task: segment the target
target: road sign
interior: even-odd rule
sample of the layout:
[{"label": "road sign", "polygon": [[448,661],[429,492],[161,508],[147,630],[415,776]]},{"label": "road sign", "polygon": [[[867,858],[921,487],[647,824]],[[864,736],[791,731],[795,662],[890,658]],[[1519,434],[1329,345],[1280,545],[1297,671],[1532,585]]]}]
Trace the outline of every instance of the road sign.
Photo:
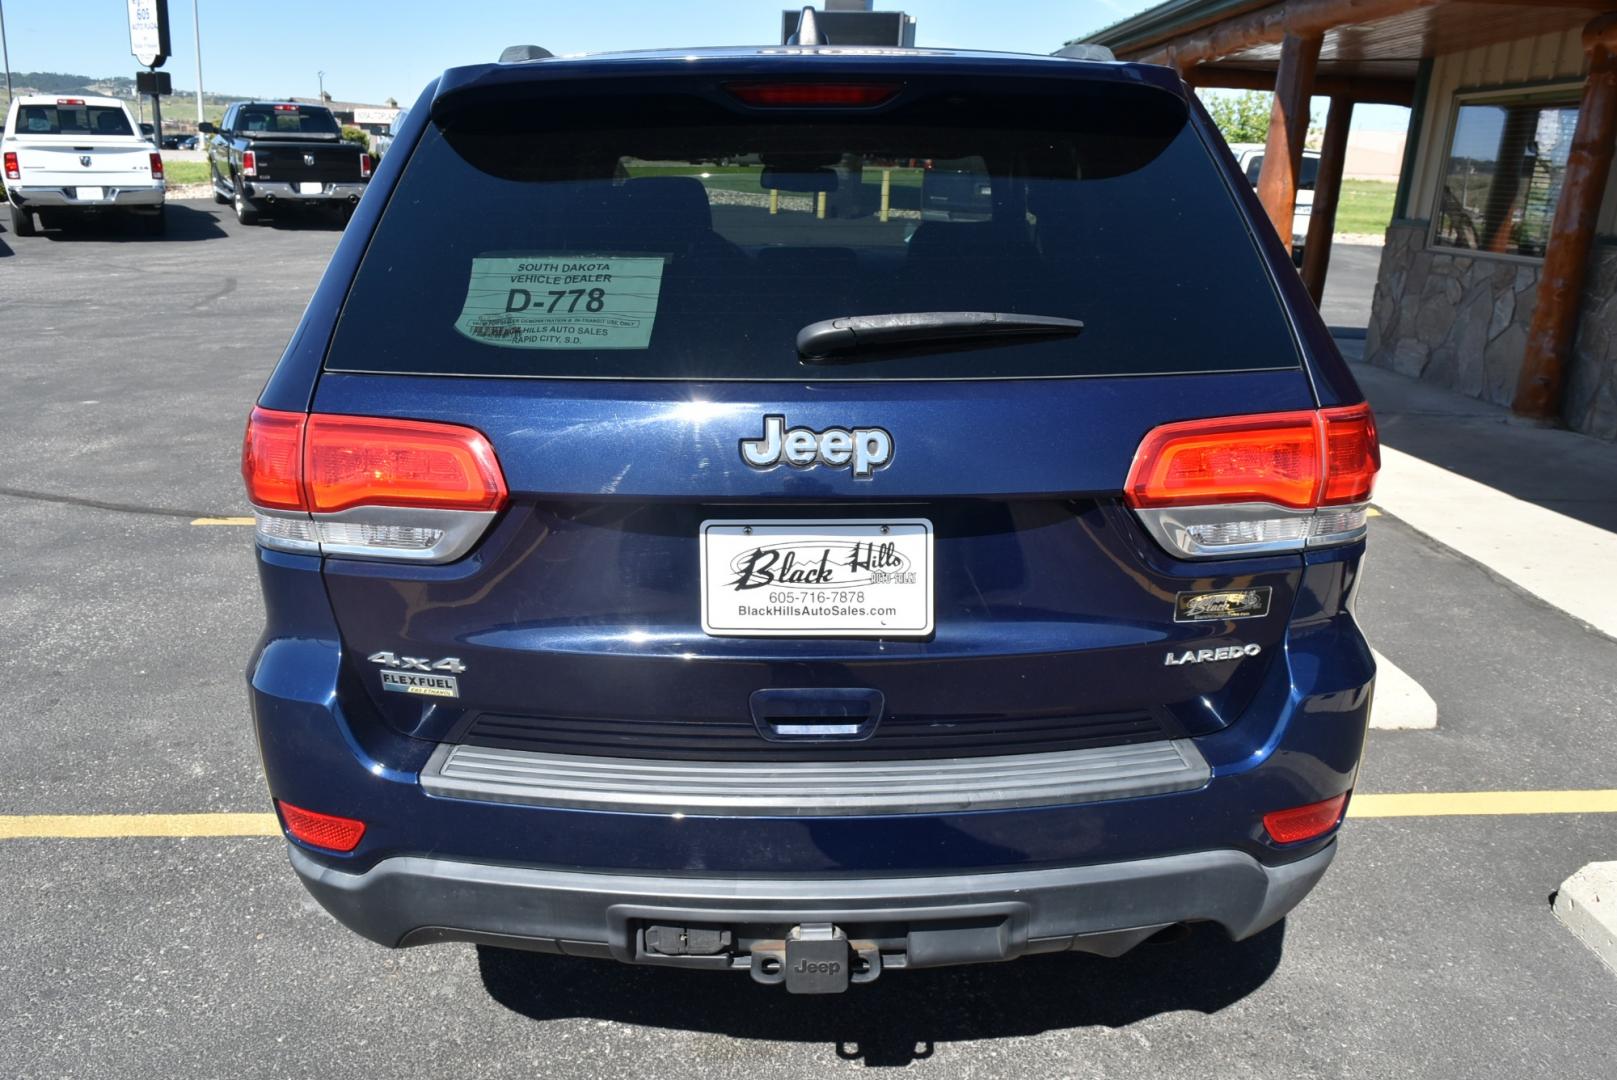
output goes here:
[{"label": "road sign", "polygon": [[169,56],[170,46],[167,0],[128,0],[128,13],[131,49],[131,53],[144,67],[153,68],[161,67]]}]

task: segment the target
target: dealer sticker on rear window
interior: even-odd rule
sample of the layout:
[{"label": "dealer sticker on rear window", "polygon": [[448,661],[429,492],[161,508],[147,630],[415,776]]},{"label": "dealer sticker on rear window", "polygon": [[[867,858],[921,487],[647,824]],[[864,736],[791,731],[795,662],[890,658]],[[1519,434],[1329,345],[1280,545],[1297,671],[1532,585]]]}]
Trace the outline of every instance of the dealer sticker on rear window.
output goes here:
[{"label": "dealer sticker on rear window", "polygon": [[654,325],[664,263],[661,256],[567,254],[474,257],[464,307],[455,325],[460,333],[474,340],[508,348],[574,350],[647,349]]}]

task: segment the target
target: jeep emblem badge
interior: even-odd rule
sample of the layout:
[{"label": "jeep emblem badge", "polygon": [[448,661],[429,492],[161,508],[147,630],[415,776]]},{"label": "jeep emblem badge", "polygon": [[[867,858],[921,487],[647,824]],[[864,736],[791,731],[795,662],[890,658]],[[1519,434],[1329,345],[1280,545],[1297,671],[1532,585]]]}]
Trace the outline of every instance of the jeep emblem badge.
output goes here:
[{"label": "jeep emblem badge", "polygon": [[747,465],[758,470],[769,470],[783,463],[801,469],[822,465],[834,469],[851,468],[853,477],[862,480],[869,480],[876,471],[887,466],[892,460],[894,448],[891,434],[881,427],[844,428],[832,427],[820,432],[804,427],[787,428],[784,415],[766,415],[761,438],[740,440],[740,455]]}]

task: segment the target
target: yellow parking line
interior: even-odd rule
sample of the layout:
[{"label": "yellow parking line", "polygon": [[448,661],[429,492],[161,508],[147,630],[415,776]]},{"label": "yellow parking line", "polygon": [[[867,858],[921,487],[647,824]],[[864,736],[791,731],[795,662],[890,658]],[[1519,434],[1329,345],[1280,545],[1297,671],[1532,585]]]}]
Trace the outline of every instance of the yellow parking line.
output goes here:
[{"label": "yellow parking line", "polygon": [[1368,517],[1376,517],[1383,516],[1383,511],[1373,506],[1366,508],[1366,513]]},{"label": "yellow parking line", "polygon": [[[0,815],[0,840],[38,838],[78,839],[160,837],[248,837],[281,835],[281,828],[274,813],[193,813],[165,814]],[[1419,793],[1367,793],[1354,796],[1347,817],[1359,819],[1410,817],[1480,816],[1617,813],[1617,789]]]},{"label": "yellow parking line", "polygon": [[1348,816],[1355,818],[1421,817],[1436,816],[1570,814],[1617,813],[1617,789],[1590,790],[1465,792],[1388,794],[1358,794],[1351,799]]},{"label": "yellow parking line", "polygon": [[48,838],[207,837],[273,836],[281,833],[279,821],[273,813],[193,813],[189,814],[116,814],[0,816],[0,839]]},{"label": "yellow parking line", "polygon": [[189,521],[192,526],[251,526],[255,524],[255,519],[251,517],[200,517]]}]

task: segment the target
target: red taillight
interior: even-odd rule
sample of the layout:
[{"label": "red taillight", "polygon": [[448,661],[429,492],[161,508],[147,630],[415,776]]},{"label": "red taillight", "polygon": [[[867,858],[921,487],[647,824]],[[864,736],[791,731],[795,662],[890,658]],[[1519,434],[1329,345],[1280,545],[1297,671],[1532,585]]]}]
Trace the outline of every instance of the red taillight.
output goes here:
[{"label": "red taillight", "polygon": [[351,852],[357,847],[366,830],[366,824],[359,820],[307,810],[276,799],[275,805],[288,832],[296,839],[309,845],[340,853]]},{"label": "red taillight", "polygon": [[1294,808],[1271,812],[1263,816],[1263,825],[1269,836],[1277,843],[1295,843],[1319,837],[1336,827],[1341,820],[1349,797],[1347,792],[1332,798]]},{"label": "red taillight", "polygon": [[900,84],[884,83],[756,82],[726,83],[725,89],[744,104],[761,107],[867,107],[881,104],[895,96],[901,88]]},{"label": "red taillight", "polygon": [[164,179],[164,165],[162,157],[159,153],[151,153],[149,156],[151,173],[154,179]]},{"label": "red taillight", "polygon": [[500,467],[489,440],[473,428],[441,423],[278,411],[260,408],[252,410],[244,440],[242,471],[250,501],[260,508],[330,513],[362,505],[492,511],[502,508],[508,495]]},{"label": "red taillight", "polygon": [[6,179],[16,180],[20,178],[20,168],[18,156],[15,152],[4,152],[3,157],[3,166]]},{"label": "red taillight", "polygon": [[1125,498],[1136,508],[1215,505],[1256,501],[1296,509],[1368,500],[1380,459],[1375,430],[1367,404],[1344,408],[1241,416],[1167,424],[1150,431],[1139,447],[1126,485]]},{"label": "red taillight", "polygon": [[360,505],[408,506],[481,511],[499,510],[505,503],[507,491],[495,453],[487,438],[474,429],[451,424],[315,414],[308,419],[305,453],[305,483],[311,512],[332,512]]},{"label": "red taillight", "polygon": [[1325,487],[1321,501],[1325,505],[1361,502],[1369,499],[1372,493],[1375,477],[1380,467],[1379,443],[1373,416],[1367,403],[1355,406],[1321,410],[1325,442]]},{"label": "red taillight", "polygon": [[361,178],[370,178],[373,168],[373,161],[371,157],[367,152],[360,155],[360,172]]},{"label": "red taillight", "polygon": [[243,176],[250,177],[257,177],[256,160],[256,155],[254,151],[248,150],[243,152],[241,170]]},{"label": "red taillight", "polygon": [[1235,417],[1167,424],[1152,430],[1139,445],[1125,492],[1130,503],[1137,508],[1244,502],[1266,502],[1298,509],[1315,506],[1320,486],[1320,461],[1315,415],[1312,411]]},{"label": "red taillight", "polygon": [[302,481],[302,448],[307,416],[301,413],[278,411],[255,407],[250,415],[243,446],[242,471],[250,502],[259,507],[287,510],[307,510]]}]

